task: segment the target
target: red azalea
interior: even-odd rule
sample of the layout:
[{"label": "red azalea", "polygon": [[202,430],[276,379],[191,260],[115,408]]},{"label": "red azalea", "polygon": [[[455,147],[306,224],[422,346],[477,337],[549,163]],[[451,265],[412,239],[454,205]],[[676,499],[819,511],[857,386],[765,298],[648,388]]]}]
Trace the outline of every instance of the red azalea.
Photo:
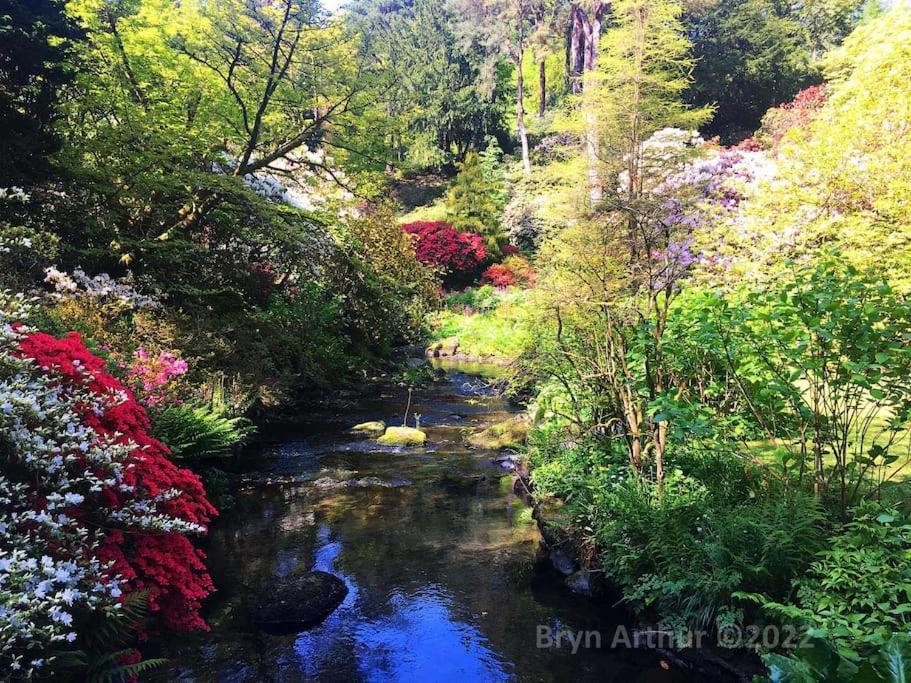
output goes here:
[{"label": "red azalea", "polygon": [[458,232],[450,224],[440,221],[423,221],[402,225],[404,232],[415,236],[416,258],[423,263],[440,268],[450,273],[467,272],[474,270],[488,257],[480,234],[468,232]]},{"label": "red azalea", "polygon": [[[82,417],[86,425],[103,435],[117,434],[117,442],[138,444],[130,456],[134,466],[125,471],[125,482],[136,487],[147,498],[175,489],[181,494],[160,504],[161,511],[179,519],[205,527],[218,511],[207,501],[201,481],[193,472],[178,467],[168,459],[170,453],[166,446],[150,435],[150,422],[146,411],[120,381],[105,371],[105,362],[91,353],[77,333],[72,332],[61,340],[42,332],[29,335],[19,344],[22,354],[33,359],[42,367],[53,372],[65,383],[86,385],[90,391],[101,396],[119,394],[126,399],[107,406],[99,415],[86,406]],[[174,532],[150,533],[140,529],[110,530],[99,552],[101,560],[114,562],[113,572],[123,577],[125,591],[148,590],[150,608],[158,613],[164,625],[177,630],[208,630],[207,626],[198,614],[202,600],[215,589],[204,564],[204,554],[196,548],[184,534]],[[100,506],[115,508],[123,505],[125,493],[105,489],[95,502]]]},{"label": "red azalea", "polygon": [[481,284],[489,284],[499,288],[506,288],[517,284],[517,279],[511,270],[507,267],[501,264],[495,264],[488,267],[485,271],[481,280]]}]

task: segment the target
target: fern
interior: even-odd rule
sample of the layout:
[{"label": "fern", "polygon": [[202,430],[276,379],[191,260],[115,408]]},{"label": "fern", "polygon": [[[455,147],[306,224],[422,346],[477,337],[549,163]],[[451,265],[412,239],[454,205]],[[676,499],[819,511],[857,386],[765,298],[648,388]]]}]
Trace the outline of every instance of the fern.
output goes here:
[{"label": "fern", "polygon": [[97,683],[126,683],[141,674],[163,665],[168,661],[160,658],[148,659],[133,663],[124,664],[119,661],[133,654],[134,650],[131,646],[137,631],[146,622],[149,613],[147,591],[128,594],[119,609],[87,617],[76,643],[76,649],[53,653],[56,673],[62,678]]},{"label": "fern", "polygon": [[153,430],[157,437],[167,445],[176,459],[195,460],[229,457],[235,447],[243,443],[254,431],[249,421],[242,417],[230,417],[221,410],[210,405],[183,404],[165,409],[153,419]]}]

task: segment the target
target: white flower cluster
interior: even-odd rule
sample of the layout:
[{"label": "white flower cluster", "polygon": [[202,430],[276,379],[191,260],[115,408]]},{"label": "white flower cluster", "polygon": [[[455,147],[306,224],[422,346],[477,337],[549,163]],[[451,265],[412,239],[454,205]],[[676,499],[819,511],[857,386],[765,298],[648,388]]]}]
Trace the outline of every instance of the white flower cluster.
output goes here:
[{"label": "white flower cluster", "polygon": [[161,304],[155,297],[139,293],[132,285],[125,281],[116,279],[104,272],[91,278],[82,270],[77,268],[70,274],[55,267],[45,268],[45,282],[54,286],[55,292],[54,296],[59,299],[68,297],[85,296],[95,299],[103,303],[114,303],[132,309],[153,309],[160,308]]},{"label": "white flower cluster", "polygon": [[[104,533],[99,527],[198,533],[202,529],[159,512],[161,502],[178,494],[173,491],[145,498],[124,481],[134,444],[117,444],[113,437],[100,435],[84,424],[79,412],[87,405],[98,412],[123,396],[100,397],[86,388],[57,383],[54,376],[16,353],[21,336],[29,330],[11,324],[27,318],[30,302],[22,296],[0,292],[0,669],[24,678],[44,674],[56,650],[62,650],[77,637],[74,615],[88,611],[111,611],[120,609],[121,590],[118,581],[96,557]],[[104,488],[115,491],[126,503],[115,511],[99,505],[99,495]]]},{"label": "white flower cluster", "polygon": [[23,188],[14,186],[15,187],[0,187],[0,201],[26,203],[30,201],[30,196]]}]

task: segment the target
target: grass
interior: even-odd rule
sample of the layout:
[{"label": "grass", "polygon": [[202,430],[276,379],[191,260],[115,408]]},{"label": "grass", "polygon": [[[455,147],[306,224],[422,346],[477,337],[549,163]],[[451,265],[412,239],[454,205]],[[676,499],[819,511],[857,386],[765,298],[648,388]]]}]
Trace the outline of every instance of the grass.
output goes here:
[{"label": "grass", "polygon": [[512,359],[522,353],[531,341],[528,325],[531,313],[531,290],[513,288],[500,292],[488,286],[450,296],[448,307],[431,316],[432,339],[437,340],[458,337],[460,352],[474,356],[492,356],[503,359]]},{"label": "grass", "polygon": [[[885,479],[895,482],[902,482],[911,480],[911,430],[905,428],[898,436],[888,449],[891,454],[899,457],[896,461],[885,466],[884,471],[878,472],[885,475]],[[758,440],[748,444],[751,454],[757,457],[760,461],[771,465],[781,461],[782,457],[787,453],[788,448],[780,443],[776,444],[769,440]],[[868,443],[871,435],[875,435],[871,442],[884,447],[888,446],[888,436],[883,428],[884,424],[884,419],[874,419],[868,434]],[[833,467],[835,463],[834,456],[830,453],[824,457],[825,467]]]},{"label": "grass", "polygon": [[398,220],[400,224],[406,224],[421,221],[445,221],[447,217],[447,212],[444,199],[441,198],[427,205],[417,207],[405,214],[400,216]]}]

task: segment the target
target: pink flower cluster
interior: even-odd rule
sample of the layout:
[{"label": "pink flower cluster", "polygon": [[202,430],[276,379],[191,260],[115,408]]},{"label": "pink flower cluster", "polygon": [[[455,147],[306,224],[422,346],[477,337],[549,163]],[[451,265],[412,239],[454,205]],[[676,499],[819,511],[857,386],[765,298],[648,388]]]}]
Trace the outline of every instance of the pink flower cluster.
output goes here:
[{"label": "pink flower cluster", "polygon": [[126,379],[137,394],[143,404],[152,407],[170,402],[176,402],[173,389],[170,385],[175,380],[186,373],[189,369],[187,362],[171,352],[165,351],[159,352],[157,356],[151,356],[141,347],[134,351],[132,362],[127,370]]}]

